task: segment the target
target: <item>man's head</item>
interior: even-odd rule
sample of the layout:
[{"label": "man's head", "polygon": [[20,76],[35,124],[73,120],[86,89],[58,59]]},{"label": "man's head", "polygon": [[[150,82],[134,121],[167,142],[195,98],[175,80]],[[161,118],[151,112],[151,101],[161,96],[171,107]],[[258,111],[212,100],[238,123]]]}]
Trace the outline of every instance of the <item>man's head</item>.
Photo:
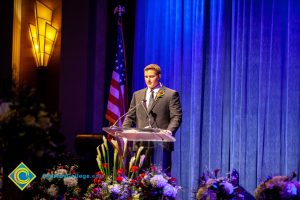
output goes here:
[{"label": "man's head", "polygon": [[144,76],[146,85],[151,89],[155,88],[159,83],[161,78],[161,70],[159,66],[155,64],[148,64],[144,69]]}]

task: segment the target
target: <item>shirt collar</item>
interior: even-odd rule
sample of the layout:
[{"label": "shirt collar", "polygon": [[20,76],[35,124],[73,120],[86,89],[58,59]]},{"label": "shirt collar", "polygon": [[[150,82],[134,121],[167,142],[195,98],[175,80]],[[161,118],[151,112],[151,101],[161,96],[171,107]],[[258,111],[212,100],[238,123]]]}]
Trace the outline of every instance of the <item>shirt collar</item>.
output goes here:
[{"label": "shirt collar", "polygon": [[[160,83],[153,89],[154,93],[157,93],[162,86],[162,84]],[[150,93],[151,91],[151,89],[149,88],[147,88],[147,93]]]}]

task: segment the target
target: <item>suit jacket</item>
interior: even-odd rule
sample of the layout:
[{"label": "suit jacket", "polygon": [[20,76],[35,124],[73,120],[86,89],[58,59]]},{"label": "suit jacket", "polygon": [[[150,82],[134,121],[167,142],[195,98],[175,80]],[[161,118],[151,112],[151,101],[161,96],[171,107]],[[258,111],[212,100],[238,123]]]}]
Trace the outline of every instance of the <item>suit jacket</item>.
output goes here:
[{"label": "suit jacket", "polygon": [[[145,99],[146,95],[147,88],[134,92],[131,102],[129,110],[133,109],[132,112],[128,113],[123,123],[123,128],[131,128],[129,127],[143,128],[149,125],[149,120],[148,115],[150,118],[151,127],[169,130],[174,134],[179,127],[181,123],[182,119],[182,110],[178,92],[174,90],[168,88],[163,85],[158,92],[153,103],[149,112],[147,112],[146,104],[143,100]],[[133,108],[136,106],[136,109]]]}]

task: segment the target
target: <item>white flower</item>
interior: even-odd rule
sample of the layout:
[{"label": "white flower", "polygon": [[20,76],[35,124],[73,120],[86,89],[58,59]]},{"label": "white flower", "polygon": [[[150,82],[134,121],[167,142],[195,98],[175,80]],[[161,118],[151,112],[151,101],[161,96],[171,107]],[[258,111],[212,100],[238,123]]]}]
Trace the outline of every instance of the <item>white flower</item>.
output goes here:
[{"label": "white flower", "polygon": [[295,186],[298,192],[299,191],[300,193],[300,182],[295,181],[295,182],[292,183],[295,185]]},{"label": "white flower", "polygon": [[47,129],[52,126],[52,124],[50,118],[46,117],[42,117],[38,119],[38,127],[39,127],[43,129]]},{"label": "white flower", "polygon": [[129,171],[131,169],[132,165],[133,165],[135,160],[135,156],[132,156],[129,163]]},{"label": "white flower", "polygon": [[68,177],[63,179],[64,183],[64,185],[67,185],[69,187],[77,186],[78,182],[78,180],[76,178],[72,177]]},{"label": "white flower", "polygon": [[51,187],[47,189],[47,193],[51,196],[53,197],[57,196],[58,192],[58,187],[56,185],[53,184],[50,186]]},{"label": "white flower", "polygon": [[145,155],[144,154],[140,156],[139,168],[141,168],[143,164],[145,159]]},{"label": "white flower", "polygon": [[233,185],[231,183],[225,182],[224,183],[220,184],[224,186],[224,189],[227,195],[228,194],[229,195],[233,193],[234,189]]},{"label": "white flower", "polygon": [[292,196],[297,195],[297,190],[296,186],[292,183],[288,183],[286,186],[287,193],[288,193]]},{"label": "white flower", "polygon": [[175,198],[177,194],[177,188],[176,188],[169,184],[166,184],[163,189],[163,195],[167,197],[171,197]]},{"label": "white flower", "polygon": [[34,126],[36,122],[36,120],[34,116],[30,115],[26,115],[24,118],[24,121],[26,125],[30,126]]},{"label": "white flower", "polygon": [[40,112],[39,110],[38,116],[40,117],[44,117],[48,115],[48,113],[42,110]]},{"label": "white flower", "polygon": [[121,190],[120,185],[118,184],[113,184],[115,185],[110,185],[109,188],[110,193],[119,194],[120,194]]},{"label": "white flower", "polygon": [[59,169],[55,171],[55,175],[56,174],[64,175],[67,174],[67,170],[65,169]]},{"label": "white flower", "polygon": [[150,180],[150,182],[153,187],[162,188],[167,184],[167,180],[161,175],[154,175]]}]

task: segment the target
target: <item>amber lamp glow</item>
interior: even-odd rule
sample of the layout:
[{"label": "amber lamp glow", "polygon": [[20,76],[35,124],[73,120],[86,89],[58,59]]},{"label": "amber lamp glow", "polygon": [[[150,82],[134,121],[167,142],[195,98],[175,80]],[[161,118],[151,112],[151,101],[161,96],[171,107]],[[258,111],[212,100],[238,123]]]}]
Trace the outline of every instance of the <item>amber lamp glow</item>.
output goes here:
[{"label": "amber lamp glow", "polygon": [[37,65],[37,67],[47,67],[47,66],[52,55],[56,40],[57,39],[58,29],[53,26],[52,25],[52,15],[53,11],[40,1],[36,1],[35,6],[35,13],[36,25],[29,24],[29,30],[30,36],[32,43],[33,50],[35,57]]}]

